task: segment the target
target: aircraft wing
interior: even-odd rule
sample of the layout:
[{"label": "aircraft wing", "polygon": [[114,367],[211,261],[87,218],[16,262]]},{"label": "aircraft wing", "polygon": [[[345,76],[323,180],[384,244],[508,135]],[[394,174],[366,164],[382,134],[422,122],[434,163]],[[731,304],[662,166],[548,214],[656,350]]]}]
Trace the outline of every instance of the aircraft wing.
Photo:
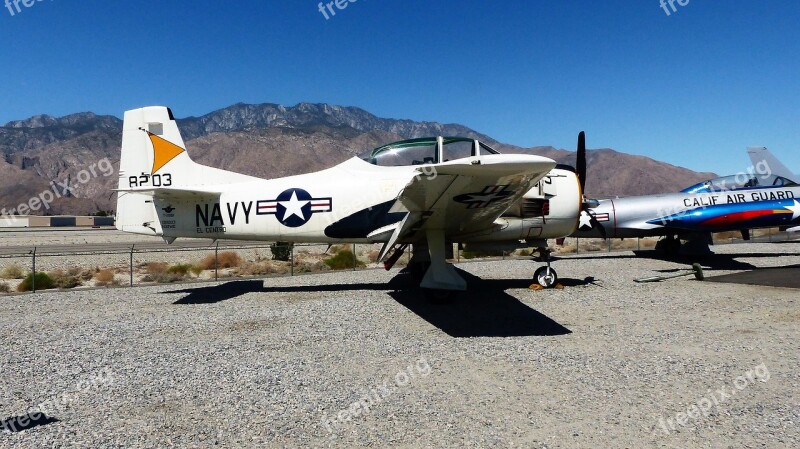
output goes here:
[{"label": "aircraft wing", "polygon": [[388,245],[413,237],[417,232],[429,229],[443,230],[448,238],[493,229],[495,220],[551,170],[557,165],[553,160],[539,156],[506,154],[502,155],[491,155],[462,159],[435,166],[435,173],[429,174],[430,170],[418,169],[418,175],[409,182],[399,195],[391,212],[408,212],[405,219],[391,228],[392,235]]}]

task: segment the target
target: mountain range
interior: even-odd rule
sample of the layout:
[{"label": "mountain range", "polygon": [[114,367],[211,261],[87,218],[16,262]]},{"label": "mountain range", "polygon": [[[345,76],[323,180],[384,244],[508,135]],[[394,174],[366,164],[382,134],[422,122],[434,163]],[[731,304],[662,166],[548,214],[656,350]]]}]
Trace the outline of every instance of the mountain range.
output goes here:
[{"label": "mountain range", "polygon": [[[573,166],[575,161],[575,152],[547,146],[524,148],[499,142],[463,125],[380,118],[360,108],[323,104],[301,103],[292,107],[273,104],[237,104],[201,116],[177,119],[190,156],[199,163],[265,178],[272,178],[310,172],[334,165],[367,150],[396,140],[439,135],[477,138],[504,153],[538,154]],[[49,210],[38,210],[34,214],[88,214],[103,210],[113,210],[121,139],[122,121],[117,117],[84,112],[56,118],[48,115],[40,115],[8,123],[0,128],[0,206],[8,210],[60,184],[70,183],[73,189],[55,200]],[[716,176],[712,173],[699,173],[644,157],[626,154],[609,149],[588,150],[587,194],[598,196],[618,195],[623,196],[670,192]],[[114,166],[114,173],[105,177],[99,170],[86,182],[88,167],[104,159],[110,160]]]}]

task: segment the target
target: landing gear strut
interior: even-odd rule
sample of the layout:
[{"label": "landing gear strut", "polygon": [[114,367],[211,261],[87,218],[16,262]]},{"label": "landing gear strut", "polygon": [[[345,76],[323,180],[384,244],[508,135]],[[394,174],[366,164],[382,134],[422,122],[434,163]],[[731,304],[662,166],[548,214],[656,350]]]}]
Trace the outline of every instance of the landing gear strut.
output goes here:
[{"label": "landing gear strut", "polygon": [[540,288],[555,288],[558,284],[558,277],[556,271],[551,266],[551,251],[546,248],[540,248],[536,250],[540,255],[533,260],[538,260],[546,262],[546,266],[540,267],[534,273],[533,279]]}]

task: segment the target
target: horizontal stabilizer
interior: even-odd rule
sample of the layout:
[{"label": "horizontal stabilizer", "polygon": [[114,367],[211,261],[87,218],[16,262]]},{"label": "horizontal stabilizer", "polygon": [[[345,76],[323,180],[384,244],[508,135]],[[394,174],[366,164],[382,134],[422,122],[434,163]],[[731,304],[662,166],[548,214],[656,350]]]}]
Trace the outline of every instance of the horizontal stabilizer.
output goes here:
[{"label": "horizontal stabilizer", "polygon": [[145,187],[141,188],[115,189],[113,190],[120,193],[134,193],[149,196],[160,199],[169,200],[193,200],[215,199],[219,197],[222,192],[206,190],[198,190],[179,188],[152,188]]}]

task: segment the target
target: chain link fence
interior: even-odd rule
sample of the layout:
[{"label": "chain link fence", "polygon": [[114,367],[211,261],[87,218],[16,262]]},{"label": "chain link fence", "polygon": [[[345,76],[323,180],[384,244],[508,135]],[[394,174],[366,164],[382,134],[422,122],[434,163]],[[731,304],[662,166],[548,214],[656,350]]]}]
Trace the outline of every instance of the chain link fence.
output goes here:
[{"label": "chain link fence", "polygon": [[[108,287],[128,287],[170,283],[211,281],[289,276],[338,270],[362,270],[383,268],[383,264],[377,262],[381,244],[344,244],[340,245],[275,243],[259,242],[239,244],[228,242],[222,245],[218,242],[209,246],[155,248],[133,244],[124,248],[103,249],[102,245],[71,251],[60,248],[56,250],[33,247],[27,251],[0,254],[0,293],[34,292],[39,290]],[[560,245],[553,245],[555,255],[603,253],[653,249],[659,238],[624,239],[588,239],[568,238]],[[458,263],[473,259],[485,260],[528,257],[532,252],[528,249],[498,252],[466,252],[454,245],[451,262]],[[753,231],[751,242],[772,242],[798,240],[800,236],[771,229]],[[715,244],[742,243],[742,238],[739,232],[715,234]],[[411,252],[410,247],[395,265],[401,267],[407,265]]]}]

